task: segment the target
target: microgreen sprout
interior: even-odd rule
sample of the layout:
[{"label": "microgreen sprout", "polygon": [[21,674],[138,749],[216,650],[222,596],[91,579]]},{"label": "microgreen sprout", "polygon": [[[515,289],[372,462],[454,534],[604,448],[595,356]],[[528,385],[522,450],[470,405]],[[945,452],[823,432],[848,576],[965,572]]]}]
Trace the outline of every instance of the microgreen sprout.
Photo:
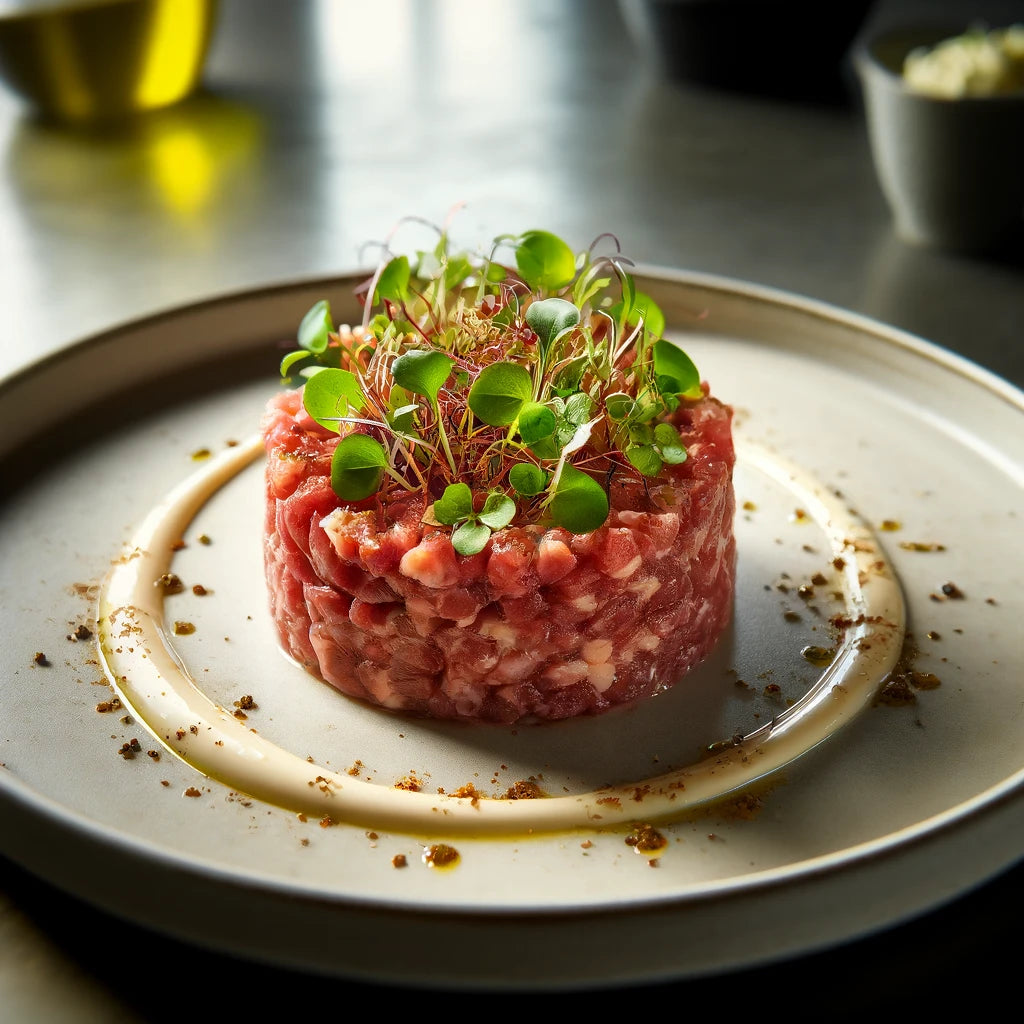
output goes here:
[{"label": "microgreen sprout", "polygon": [[[326,299],[316,303],[300,321],[297,349],[280,361],[283,382],[303,385],[304,410],[322,428],[340,435],[332,461],[331,485],[342,501],[384,501],[393,487],[422,496],[424,523],[451,528],[453,548],[462,556],[482,552],[494,531],[513,525],[539,522],[582,534],[601,527],[610,512],[608,489],[613,478],[652,481],[688,457],[678,424],[687,404],[704,396],[697,368],[679,346],[663,337],[666,319],[654,300],[638,288],[614,237],[603,235],[586,251],[577,254],[561,239],[545,230],[498,237],[483,257],[452,250],[446,229],[436,228],[437,244],[410,256],[394,254],[386,243],[376,271],[358,292],[366,305],[361,325],[336,328]],[[613,252],[599,255],[611,240]]]},{"label": "microgreen sprout", "polygon": [[435,523],[453,526],[452,544],[456,552],[463,555],[477,554],[485,548],[493,530],[499,530],[510,524],[517,512],[516,502],[499,490],[491,491],[487,496],[480,511],[475,511],[473,495],[468,485],[461,482],[447,486],[443,495],[433,503],[431,515]]}]

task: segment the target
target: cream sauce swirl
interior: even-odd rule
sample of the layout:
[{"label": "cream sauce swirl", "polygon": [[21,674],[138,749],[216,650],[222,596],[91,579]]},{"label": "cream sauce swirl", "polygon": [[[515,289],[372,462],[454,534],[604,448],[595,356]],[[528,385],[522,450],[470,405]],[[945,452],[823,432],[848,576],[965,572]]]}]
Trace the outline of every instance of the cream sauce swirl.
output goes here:
[{"label": "cream sauce swirl", "polygon": [[836,496],[807,473],[750,443],[737,443],[738,458],[783,486],[823,532],[837,571],[847,623],[832,660],[803,697],[748,736],[687,767],[621,785],[567,795],[522,800],[463,797],[412,791],[362,780],[322,767],[261,737],[205,694],[176,650],[164,619],[162,578],[170,571],[175,544],[209,498],[263,452],[262,441],[257,436],[212,458],[168,494],[143,520],[102,587],[98,615],[101,661],[122,702],[166,748],[201,773],[251,797],[297,812],[363,827],[422,835],[502,836],[601,829],[672,820],[747,787],[800,757],[868,707],[899,658],[905,634],[905,603],[895,574],[869,528]]}]

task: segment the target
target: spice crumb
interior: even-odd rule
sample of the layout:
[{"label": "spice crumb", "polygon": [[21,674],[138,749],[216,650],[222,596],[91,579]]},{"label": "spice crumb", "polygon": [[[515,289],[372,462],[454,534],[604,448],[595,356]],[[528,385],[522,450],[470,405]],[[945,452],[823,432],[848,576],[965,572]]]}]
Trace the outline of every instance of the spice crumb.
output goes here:
[{"label": "spice crumb", "polygon": [[664,835],[648,824],[640,824],[625,839],[626,845],[633,847],[637,853],[654,853],[662,851],[668,845],[668,841]]},{"label": "spice crumb", "polygon": [[504,798],[509,800],[532,799],[540,798],[543,794],[538,784],[531,780],[519,780],[510,786],[505,792]]},{"label": "spice crumb", "polygon": [[154,581],[154,586],[158,587],[163,590],[165,595],[172,595],[180,593],[185,589],[180,577],[173,573],[164,573]]},{"label": "spice crumb", "polygon": [[33,660],[36,665],[44,667],[48,667],[52,664],[44,652],[36,652]]},{"label": "spice crumb", "polygon": [[391,863],[394,868],[399,869],[407,867],[408,862],[405,854],[396,854],[392,859]]},{"label": "spice crumb", "polygon": [[450,868],[459,862],[460,855],[455,848],[445,844],[434,844],[424,849],[423,860],[429,867],[440,868]]}]

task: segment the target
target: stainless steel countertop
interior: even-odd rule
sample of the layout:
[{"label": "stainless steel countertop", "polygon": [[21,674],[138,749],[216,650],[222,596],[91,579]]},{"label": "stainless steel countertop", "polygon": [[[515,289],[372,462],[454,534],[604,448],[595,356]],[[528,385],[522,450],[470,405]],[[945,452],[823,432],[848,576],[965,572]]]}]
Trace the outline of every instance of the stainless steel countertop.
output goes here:
[{"label": "stainless steel countertop", "polygon": [[[537,227],[553,230],[580,248],[608,230],[639,263],[724,275],[818,299],[895,325],[958,353],[1017,385],[1024,385],[1024,252],[984,261],[908,247],[895,238],[873,169],[853,84],[848,103],[814,105],[716,91],[660,77],[635,52],[616,2],[529,0],[507,3],[319,0],[225,0],[202,93],[119,132],[98,135],[55,128],[28,118],[12,97],[0,94],[0,376],[14,372],[84,336],[159,310],[258,285],[350,270],[370,261],[359,246],[382,238],[400,217],[413,214],[441,222],[455,204],[464,203],[452,231],[470,242]],[[0,860],[0,1020],[159,1020],[228,1011],[249,1013],[277,995],[296,1006],[348,1006],[352,994],[386,995],[389,1007],[480,1009],[484,997],[434,995],[314,981],[292,972],[243,965],[116,922],[47,887],[18,866]],[[978,994],[1012,992],[1009,955],[1024,878],[1019,868],[945,910],[843,949],[723,978],[649,987],[643,991],[728,1013],[777,997],[790,1015],[811,1006],[805,979],[843,975],[849,1015],[896,1007],[926,1011],[965,974]],[[548,996],[577,1010],[595,1006],[600,995]],[[874,18],[900,17],[907,6],[882,3]],[[212,982],[212,994],[190,993],[188,978]]]}]

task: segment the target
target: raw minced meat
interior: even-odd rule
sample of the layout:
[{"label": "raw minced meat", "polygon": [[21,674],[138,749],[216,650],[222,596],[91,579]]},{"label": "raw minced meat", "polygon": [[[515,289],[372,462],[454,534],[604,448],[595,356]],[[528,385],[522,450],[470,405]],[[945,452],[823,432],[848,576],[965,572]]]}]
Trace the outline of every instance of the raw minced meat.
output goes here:
[{"label": "raw minced meat", "polygon": [[387,709],[437,718],[498,722],[555,719],[598,713],[666,689],[708,655],[730,620],[734,582],[732,410],[709,395],[684,404],[672,417],[689,457],[650,478],[622,473],[607,482],[610,512],[603,526],[583,535],[539,523],[497,529],[479,554],[458,555],[448,530],[423,523],[430,497],[394,490],[356,502],[340,500],[331,487],[331,457],[340,437],[310,419],[296,390],[274,396],[262,421],[267,452],[265,558],[272,614],[284,649],[303,666],[349,696]]}]

